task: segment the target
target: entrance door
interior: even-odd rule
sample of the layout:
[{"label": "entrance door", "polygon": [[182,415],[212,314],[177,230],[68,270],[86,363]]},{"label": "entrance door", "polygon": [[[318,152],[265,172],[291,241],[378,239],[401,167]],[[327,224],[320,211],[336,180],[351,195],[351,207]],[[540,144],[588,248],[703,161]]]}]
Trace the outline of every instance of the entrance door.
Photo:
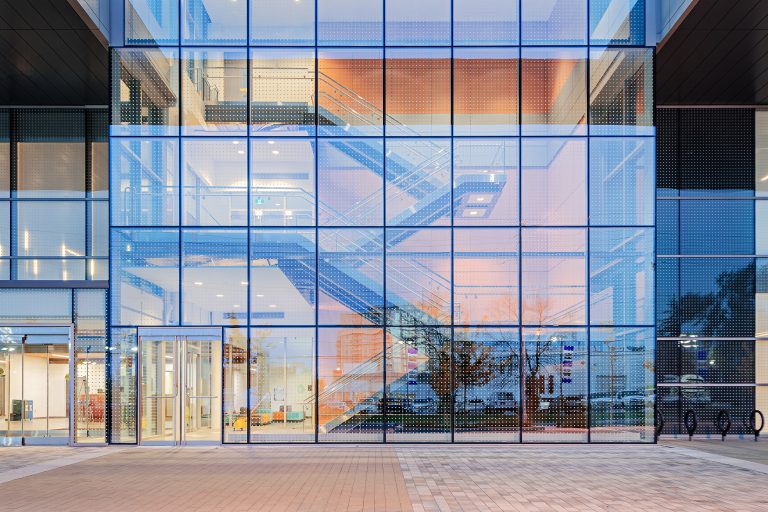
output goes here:
[{"label": "entrance door", "polygon": [[52,328],[31,327],[23,329],[18,327],[4,328],[0,329],[0,439],[5,445],[34,444],[65,444],[69,443],[71,402],[70,371],[70,333],[68,327]]},{"label": "entrance door", "polygon": [[149,445],[220,444],[221,438],[221,339],[207,336],[183,336],[139,336],[140,408],[140,444]]}]

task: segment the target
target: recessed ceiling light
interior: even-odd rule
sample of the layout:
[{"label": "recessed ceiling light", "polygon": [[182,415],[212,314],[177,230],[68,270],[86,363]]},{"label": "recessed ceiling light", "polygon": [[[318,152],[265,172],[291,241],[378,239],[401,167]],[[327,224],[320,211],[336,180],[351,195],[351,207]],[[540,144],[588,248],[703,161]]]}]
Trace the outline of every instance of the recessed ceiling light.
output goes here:
[{"label": "recessed ceiling light", "polygon": [[477,200],[478,202],[482,202],[486,200],[485,199],[484,197],[478,197]]},{"label": "recessed ceiling light", "polygon": [[236,140],[235,140],[233,141],[232,142],[233,145],[238,145],[240,142]]},{"label": "recessed ceiling light", "polygon": [[473,215],[477,215],[478,212],[473,210],[474,211],[470,211],[469,214],[475,216]]},{"label": "recessed ceiling light", "polygon": [[275,304],[271,304],[270,303],[269,308],[276,308],[276,305]]},{"label": "recessed ceiling light", "polygon": [[269,140],[271,141],[266,142],[270,145],[274,145],[275,143],[275,141]]},{"label": "recessed ceiling light", "polygon": [[240,305],[238,304],[233,305],[234,308],[240,308]]},{"label": "recessed ceiling light", "polygon": [[277,150],[273,150],[272,153],[274,155],[278,155],[279,153],[279,151]]},{"label": "recessed ceiling light", "polygon": [[225,296],[222,294],[216,294],[216,297],[218,298],[222,298]]},{"label": "recessed ceiling light", "polygon": [[203,282],[197,281],[193,283],[194,285],[198,286],[202,286],[203,284]]},{"label": "recessed ceiling light", "polygon": [[262,298],[265,296],[262,294],[256,294],[256,297],[258,298]]},{"label": "recessed ceiling light", "polygon": [[243,155],[245,154],[245,151],[243,150],[238,150],[238,154]]},{"label": "recessed ceiling light", "polygon": [[241,281],[240,284],[246,286],[248,285],[248,281]]}]

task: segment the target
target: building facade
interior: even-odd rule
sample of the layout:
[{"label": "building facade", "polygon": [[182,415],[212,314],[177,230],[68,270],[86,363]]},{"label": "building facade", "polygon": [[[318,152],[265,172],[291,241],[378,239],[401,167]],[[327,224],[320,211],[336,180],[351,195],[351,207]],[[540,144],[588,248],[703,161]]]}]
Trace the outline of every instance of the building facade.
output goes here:
[{"label": "building facade", "polygon": [[110,355],[111,441],[132,443],[225,442],[567,442],[653,441],[654,277],[654,198],[653,41],[647,46],[644,2],[431,1],[216,1],[158,2],[133,0],[126,3],[123,44],[112,51]]},{"label": "building facade", "polygon": [[[768,323],[765,224],[767,126],[759,99],[738,108],[690,108],[679,88],[656,83],[657,50],[666,45],[660,67],[667,78],[679,26],[688,34],[707,2],[616,0],[81,0],[72,6],[67,35],[90,32],[94,42],[86,49],[78,47],[54,77],[19,68],[0,91],[0,443],[140,444],[144,445],[348,442],[653,443],[658,435],[684,435],[686,412],[696,413],[700,434],[715,435],[720,411],[729,412],[735,434],[748,435],[753,410],[766,410]],[[50,0],[32,6],[8,5],[0,16],[7,25],[54,8]],[[62,59],[40,62],[29,57],[33,70],[54,69]]]}]

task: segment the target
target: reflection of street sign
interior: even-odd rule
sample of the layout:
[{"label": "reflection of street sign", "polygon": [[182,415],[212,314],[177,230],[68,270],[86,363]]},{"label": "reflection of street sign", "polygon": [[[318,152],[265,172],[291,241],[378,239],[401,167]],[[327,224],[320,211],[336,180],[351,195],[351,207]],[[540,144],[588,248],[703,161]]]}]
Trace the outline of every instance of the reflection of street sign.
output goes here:
[{"label": "reflection of street sign", "polygon": [[572,374],[574,345],[564,345],[562,351],[561,376],[561,383],[568,384],[572,383]]},{"label": "reflection of street sign", "polygon": [[417,354],[418,352],[418,350],[416,348],[412,347],[408,347],[407,349],[407,353],[410,354]]},{"label": "reflection of street sign", "polygon": [[417,385],[417,382],[414,380],[409,380],[408,383],[408,385]]}]

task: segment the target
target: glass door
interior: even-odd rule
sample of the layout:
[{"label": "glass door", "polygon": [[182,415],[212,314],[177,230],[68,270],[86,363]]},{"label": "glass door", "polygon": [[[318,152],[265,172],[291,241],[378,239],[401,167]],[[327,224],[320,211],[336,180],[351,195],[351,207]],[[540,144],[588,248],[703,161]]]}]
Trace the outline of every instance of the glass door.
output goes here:
[{"label": "glass door", "polygon": [[70,440],[71,388],[70,377],[70,326],[45,327],[35,326],[15,327],[0,327],[0,444],[8,445],[35,444],[67,444]]},{"label": "glass door", "polygon": [[221,440],[221,340],[200,336],[139,336],[140,405],[140,444],[148,445],[219,444]]},{"label": "glass door", "polygon": [[179,440],[178,409],[179,379],[178,360],[179,337],[142,337],[139,342],[140,400],[140,443],[146,445],[177,445]]}]

